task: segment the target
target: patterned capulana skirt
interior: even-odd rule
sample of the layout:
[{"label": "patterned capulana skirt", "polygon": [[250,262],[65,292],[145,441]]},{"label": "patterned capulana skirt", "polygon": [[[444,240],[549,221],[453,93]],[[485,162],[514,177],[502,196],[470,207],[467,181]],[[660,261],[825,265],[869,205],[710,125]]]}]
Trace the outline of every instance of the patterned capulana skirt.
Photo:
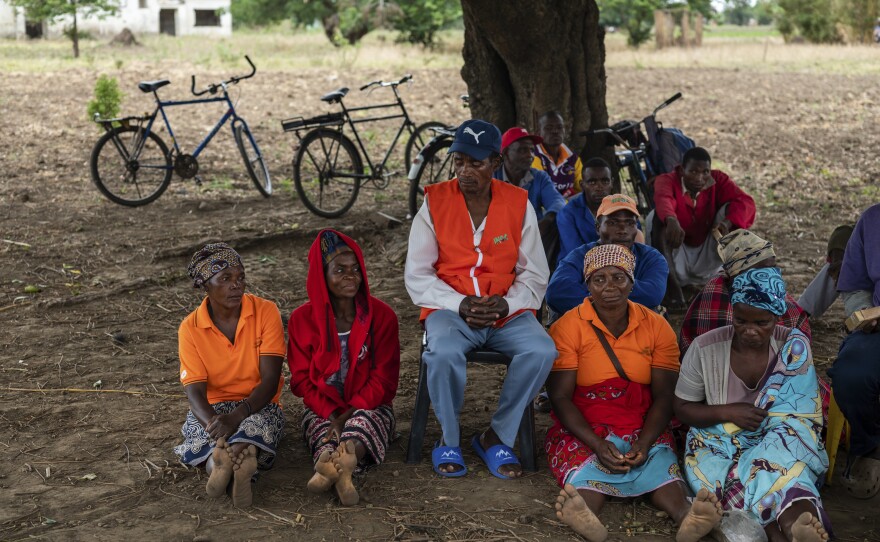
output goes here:
[{"label": "patterned capulana skirt", "polygon": [[[351,440],[358,440],[363,445],[367,452],[362,462],[361,467],[373,464],[380,464],[384,459],[389,444],[395,432],[395,417],[391,405],[382,405],[372,410],[356,410],[346,423],[340,437],[340,441]],[[303,438],[313,456],[313,463],[317,462],[324,450],[334,451],[339,442],[333,441],[322,443],[321,439],[326,432],[330,425],[330,421],[319,416],[309,409],[305,408],[302,420]]]},{"label": "patterned capulana skirt", "polygon": [[[242,421],[237,432],[227,439],[228,444],[243,443],[253,444],[257,449],[258,469],[263,470],[270,469],[275,459],[277,446],[283,436],[285,421],[282,409],[278,404],[269,403],[266,407],[252,414]],[[182,463],[192,466],[200,465],[210,457],[215,447],[215,442],[190,410],[182,427],[184,442],[173,449]],[[226,414],[232,412],[242,401],[225,401],[211,405],[217,414]]]}]

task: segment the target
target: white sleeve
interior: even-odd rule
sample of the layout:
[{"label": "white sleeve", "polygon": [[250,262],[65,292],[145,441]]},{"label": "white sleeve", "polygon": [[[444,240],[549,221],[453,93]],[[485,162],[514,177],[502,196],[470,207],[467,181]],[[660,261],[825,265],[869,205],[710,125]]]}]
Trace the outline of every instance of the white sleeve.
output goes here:
[{"label": "white sleeve", "polygon": [[510,315],[521,309],[539,309],[546,291],[549,279],[549,270],[542,242],[535,212],[531,204],[527,204],[525,213],[517,263],[515,269],[516,276],[513,283],[504,297],[508,304]]},{"label": "white sleeve", "polygon": [[407,255],[404,274],[405,286],[414,304],[421,307],[433,309],[447,309],[457,313],[460,305],[465,296],[459,293],[437,276],[435,265],[439,254],[438,243],[428,207],[427,197],[413,220],[409,238]]},{"label": "white sleeve", "polygon": [[700,345],[695,341],[689,347],[682,360],[678,378],[675,390],[675,395],[683,400],[691,402],[701,402],[706,400],[705,380],[703,376],[700,355]]}]

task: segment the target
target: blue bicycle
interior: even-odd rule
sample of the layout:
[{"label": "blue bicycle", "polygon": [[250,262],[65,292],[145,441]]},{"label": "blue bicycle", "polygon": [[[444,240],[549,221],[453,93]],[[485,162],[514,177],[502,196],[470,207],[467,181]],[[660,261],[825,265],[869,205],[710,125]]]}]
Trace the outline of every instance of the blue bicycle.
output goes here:
[{"label": "blue bicycle", "polygon": [[[151,115],[106,119],[96,117],[95,121],[101,125],[106,131],[93,147],[90,160],[91,176],[98,189],[113,202],[128,206],[146,205],[156,199],[167,189],[174,171],[183,179],[194,179],[200,185],[198,157],[216,134],[230,120],[235,141],[244,161],[247,172],[261,194],[267,198],[272,192],[271,180],[262,154],[246,122],[236,113],[234,105],[228,94],[229,86],[254,76],[256,69],[250,57],[244,56],[252,70],[248,75],[232,77],[228,80],[211,84],[202,91],[196,91],[196,78],[193,74],[191,90],[195,97],[221,92],[222,96],[180,101],[162,101],[157,95],[157,90],[171,83],[167,80],[140,82],[137,88],[145,93],[152,93],[156,100],[156,108]],[[164,107],[210,103],[225,102],[229,108],[191,154],[183,153],[178,145]],[[171,150],[153,130],[154,123],[160,113],[174,146]]]}]

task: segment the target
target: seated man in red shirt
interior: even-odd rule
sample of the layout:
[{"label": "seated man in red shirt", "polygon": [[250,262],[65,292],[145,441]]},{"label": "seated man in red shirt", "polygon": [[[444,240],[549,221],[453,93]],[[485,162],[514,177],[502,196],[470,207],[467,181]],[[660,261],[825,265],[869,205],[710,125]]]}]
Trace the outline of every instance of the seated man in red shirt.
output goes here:
[{"label": "seated man in red shirt", "polygon": [[722,263],[717,250],[717,239],[735,229],[748,229],[755,220],[755,204],[753,199],[736,185],[726,173],[711,169],[711,158],[708,152],[699,146],[686,151],[682,159],[682,164],[673,171],[656,177],[654,185],[655,209],[648,218],[651,242],[667,259],[670,270],[664,306],[680,309],[686,306],[682,287],[693,287],[698,291],[719,269]]}]

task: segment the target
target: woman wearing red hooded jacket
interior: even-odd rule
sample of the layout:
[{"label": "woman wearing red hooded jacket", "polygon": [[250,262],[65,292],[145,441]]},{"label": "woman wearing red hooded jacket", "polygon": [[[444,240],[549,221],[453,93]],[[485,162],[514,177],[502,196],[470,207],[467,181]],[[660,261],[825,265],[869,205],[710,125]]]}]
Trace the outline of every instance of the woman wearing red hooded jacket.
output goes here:
[{"label": "woman wearing red hooded jacket", "polygon": [[305,409],[302,421],[303,436],[312,453],[316,471],[307,486],[311,492],[324,492],[334,487],[342,504],[348,506],[356,504],[359,498],[352,481],[352,474],[356,469],[381,463],[396,428],[392,404],[398,386],[400,353],[397,316],[390,307],[370,294],[361,249],[353,239],[328,228],[319,233],[309,252],[309,271],[306,284],[309,301],[292,312],[288,325],[288,360],[291,376],[291,392],[304,399]]}]

